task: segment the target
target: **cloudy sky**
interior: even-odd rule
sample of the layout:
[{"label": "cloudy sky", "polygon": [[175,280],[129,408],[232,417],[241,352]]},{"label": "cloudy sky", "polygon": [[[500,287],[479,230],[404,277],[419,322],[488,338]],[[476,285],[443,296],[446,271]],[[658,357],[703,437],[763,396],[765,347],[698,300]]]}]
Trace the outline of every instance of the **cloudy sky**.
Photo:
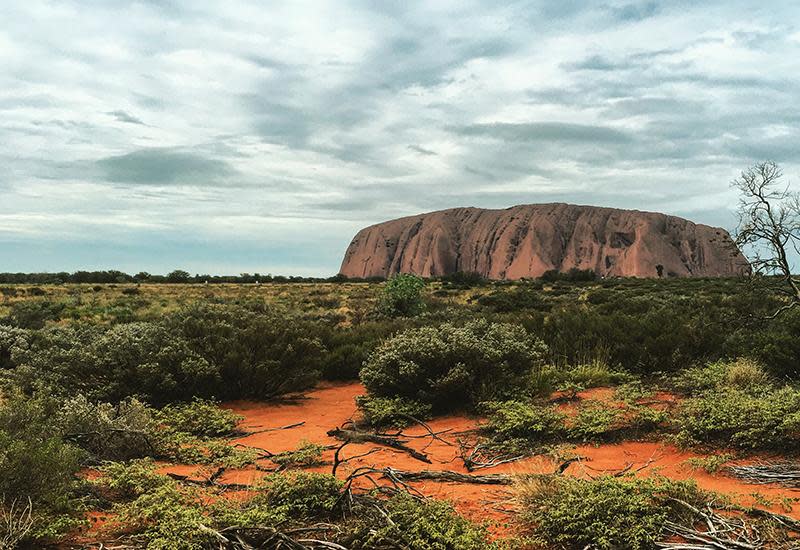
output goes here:
[{"label": "cloudy sky", "polygon": [[333,275],[353,234],[363,226],[394,217],[455,206],[505,207],[517,204],[556,201],[661,211],[732,229],[736,198],[728,183],[743,167],[768,157],[781,163],[790,179],[800,177],[800,3],[793,1],[622,2],[554,1],[302,1],[119,0],[0,0],[0,271],[116,269],[162,273],[178,267],[200,273],[262,272],[308,275]]}]

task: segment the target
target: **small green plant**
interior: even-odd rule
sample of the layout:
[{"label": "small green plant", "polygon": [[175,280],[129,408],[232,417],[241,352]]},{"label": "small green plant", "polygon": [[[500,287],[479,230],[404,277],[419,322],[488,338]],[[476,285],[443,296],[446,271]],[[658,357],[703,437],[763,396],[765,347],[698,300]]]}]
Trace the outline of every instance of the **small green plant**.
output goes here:
[{"label": "small green plant", "polygon": [[328,474],[324,474],[298,471],[291,471],[268,475],[257,486],[258,495],[250,502],[254,504],[267,504],[286,513],[287,516],[298,518],[321,518],[328,517],[334,510],[338,503],[343,482]]},{"label": "small green plant", "polygon": [[458,515],[450,503],[434,500],[421,500],[404,493],[399,493],[386,502],[386,518],[377,519],[380,523],[364,521],[345,537],[344,544],[351,548],[406,548],[414,550],[498,550],[498,545],[490,540],[489,534],[485,526],[477,525]]},{"label": "small green plant", "polygon": [[566,371],[564,375],[566,381],[579,385],[585,388],[601,387],[619,383],[629,379],[631,375],[611,369],[607,363],[601,360],[594,360],[590,362],[578,365]]},{"label": "small green plant", "polygon": [[202,437],[221,437],[235,434],[237,425],[244,418],[229,410],[223,408],[216,402],[195,397],[190,403],[172,404],[163,407],[157,414],[157,419],[162,423],[178,431]]},{"label": "small green plant", "polygon": [[774,381],[767,373],[762,365],[749,359],[744,358],[733,361],[720,361],[709,363],[702,367],[693,367],[680,372],[673,378],[673,383],[678,390],[685,394],[692,395],[714,390],[719,391],[730,389],[746,392],[750,394],[756,394],[774,389]]},{"label": "small green plant", "polygon": [[108,489],[118,498],[125,500],[130,500],[156,489],[161,486],[172,482],[169,477],[156,473],[156,467],[153,459],[147,458],[126,462],[110,462],[103,464],[99,471],[103,474],[94,483]]},{"label": "small green plant", "polygon": [[684,445],[724,446],[742,449],[759,450],[778,449],[782,450],[797,449],[800,432],[800,391],[787,387],[754,395],[743,390],[735,389],[708,392],[697,398],[688,399],[683,403],[676,421],[678,429],[677,440]]},{"label": "small green plant", "polygon": [[634,404],[640,400],[650,398],[654,393],[652,389],[645,387],[641,381],[637,380],[632,380],[634,381],[627,382],[616,387],[614,393],[614,398],[628,404]]},{"label": "small green plant", "polygon": [[522,510],[521,517],[535,540],[548,547],[579,549],[588,547],[603,550],[643,550],[655,547],[655,543],[659,541],[666,522],[679,520],[680,511],[671,499],[677,499],[695,505],[706,501],[706,497],[691,481],[673,481],[662,478],[613,477],[606,476],[590,480],[555,475],[534,477],[520,483],[518,487],[518,497]]},{"label": "small green plant", "polygon": [[424,302],[422,298],[422,291],[425,285],[425,281],[419,277],[411,274],[397,274],[386,282],[379,304],[379,310],[384,314],[391,317],[410,317],[420,314],[424,309]]},{"label": "small green plant", "polygon": [[322,463],[322,455],[325,449],[325,446],[306,441],[302,441],[297,449],[293,451],[289,451],[273,455],[270,459],[272,462],[284,468],[296,467],[300,468],[314,466]]},{"label": "small green plant", "polygon": [[487,430],[501,440],[523,439],[546,440],[563,434],[565,416],[552,406],[516,401],[504,401],[500,402],[486,402],[481,405],[481,409],[487,413],[488,417]]},{"label": "small green plant", "polygon": [[723,467],[726,464],[735,458],[734,455],[726,453],[723,453],[700,457],[693,457],[686,460],[686,463],[693,469],[702,470],[710,474],[714,474],[720,471]]},{"label": "small green plant", "polygon": [[588,400],[580,404],[577,415],[572,419],[568,429],[569,436],[578,440],[587,441],[603,438],[622,427],[624,410],[605,402],[593,400]]},{"label": "small green plant", "polygon": [[380,397],[360,396],[355,400],[367,423],[374,427],[381,428],[389,427],[402,428],[417,420],[425,420],[431,417],[433,407],[429,404],[402,397]]}]

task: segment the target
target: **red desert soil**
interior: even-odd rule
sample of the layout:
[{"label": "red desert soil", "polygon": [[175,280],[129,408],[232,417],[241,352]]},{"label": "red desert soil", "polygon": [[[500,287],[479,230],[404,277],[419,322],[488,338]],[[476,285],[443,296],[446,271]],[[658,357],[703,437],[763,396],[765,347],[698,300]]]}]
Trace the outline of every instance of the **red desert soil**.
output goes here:
[{"label": "red desert soil", "polygon": [[[328,430],[342,425],[357,413],[353,398],[364,393],[364,387],[357,383],[322,385],[297,401],[273,404],[240,401],[226,404],[227,408],[245,416],[240,428],[253,431],[282,427],[303,422],[300,426],[257,433],[237,439],[232,442],[268,450],[273,453],[294,450],[305,441],[326,445],[339,445],[339,441],[327,435]],[[757,494],[776,503],[775,510],[783,513],[787,511],[777,507],[782,499],[800,497],[800,491],[776,486],[751,485],[721,474],[711,474],[690,468],[686,463],[688,459],[702,455],[681,451],[668,444],[656,442],[626,442],[612,445],[583,445],[570,450],[583,458],[567,468],[567,474],[584,477],[617,472],[627,468],[639,475],[659,474],[676,479],[694,478],[700,487],[728,495],[736,502],[746,505],[755,503]],[[409,445],[427,454],[433,464],[425,464],[403,452],[370,444],[349,444],[342,452],[343,458],[364,453],[372,449],[377,451],[342,465],[336,475],[343,477],[358,466],[389,467],[400,470],[450,470],[462,473],[468,473],[459,457],[458,438],[467,438],[481,420],[460,416],[450,416],[436,419],[428,423],[434,432],[449,430],[440,436],[452,445],[425,437],[411,440]],[[415,488],[427,496],[451,500],[462,514],[475,521],[495,523],[495,533],[504,532],[502,524],[508,521],[513,504],[509,487],[500,485],[480,485],[425,481],[413,483]],[[544,456],[537,456],[477,472],[515,474],[553,472],[558,460]],[[251,468],[227,472],[219,481],[250,484],[266,474]],[[611,397],[611,391],[599,389],[579,396],[585,398],[602,399]],[[187,475],[197,468],[178,465],[167,467],[162,470]],[[413,436],[425,436],[427,432],[421,425],[406,428],[403,433]],[[330,472],[333,450],[324,454],[328,464],[311,469],[322,472]],[[788,514],[800,519],[800,508]]]}]

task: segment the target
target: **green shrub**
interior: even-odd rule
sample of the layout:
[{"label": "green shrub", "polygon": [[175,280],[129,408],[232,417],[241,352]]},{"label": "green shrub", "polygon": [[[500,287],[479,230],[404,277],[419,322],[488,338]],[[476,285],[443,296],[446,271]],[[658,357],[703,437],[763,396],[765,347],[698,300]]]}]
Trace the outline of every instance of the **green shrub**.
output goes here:
[{"label": "green shrub", "polygon": [[89,453],[92,462],[99,460],[125,460],[147,456],[164,456],[169,454],[171,445],[166,439],[166,435],[159,425],[155,415],[155,411],[135,398],[126,399],[115,405],[107,403],[91,403],[82,394],[62,401],[54,415],[55,428],[62,437]]},{"label": "green shrub", "polygon": [[471,409],[480,402],[508,398],[519,393],[536,369],[541,368],[546,349],[542,342],[519,326],[476,320],[461,326],[445,323],[436,327],[426,327],[407,330],[386,341],[373,352],[361,372],[361,378],[370,394],[377,397],[401,397],[431,405],[435,413],[458,409]]},{"label": "green shrub", "polygon": [[11,506],[31,506],[31,520],[22,540],[37,543],[55,540],[81,523],[79,513],[83,507],[81,503],[81,483],[77,476],[84,454],[79,448],[63,441],[52,429],[47,417],[36,407],[30,407],[25,400],[14,398],[0,404],[0,498],[0,510],[10,513]]},{"label": "green shrub", "polygon": [[363,415],[366,422],[370,425],[377,428],[393,427],[401,428],[413,423],[412,418],[418,420],[425,420],[431,417],[432,405],[401,397],[381,397],[359,396],[356,400],[359,409]]},{"label": "green shrub", "polygon": [[127,532],[136,534],[148,550],[199,550],[213,546],[216,541],[202,526],[210,522],[201,497],[198,492],[188,487],[183,487],[168,478],[161,484],[150,488],[131,502],[122,504],[116,508],[119,520]]},{"label": "green shrub", "polygon": [[565,434],[564,423],[566,417],[553,406],[515,401],[503,401],[501,402],[488,402],[481,404],[481,408],[487,413],[488,417],[486,428],[489,432],[497,436],[502,440],[519,439],[532,439],[537,440],[548,439]]},{"label": "green shrub", "polygon": [[319,519],[327,517],[332,513],[339,500],[340,492],[344,483],[331,475],[299,471],[290,471],[277,474],[271,474],[262,479],[257,487],[258,495],[252,499],[251,504],[264,504],[285,512],[287,516],[295,518],[315,518]]},{"label": "green shrub", "polygon": [[12,358],[14,354],[18,353],[28,346],[30,336],[29,331],[5,325],[0,324],[0,371],[14,368],[16,365]]},{"label": "green shrub", "polygon": [[496,313],[502,313],[533,310],[544,311],[548,311],[551,306],[549,301],[542,291],[541,287],[527,284],[509,289],[503,289],[495,290],[485,295],[478,297],[477,302],[480,306]]},{"label": "green shrub", "polygon": [[95,484],[111,490],[117,499],[130,500],[154,490],[163,485],[173,483],[169,477],[156,473],[156,464],[150,457],[126,462],[108,462],[103,464],[100,469],[102,476],[94,481]]},{"label": "green shrub", "polygon": [[736,389],[706,392],[703,396],[686,400],[682,405],[677,422],[679,432],[677,436],[679,442],[685,445],[701,445],[724,446],[754,450],[785,450],[797,448],[800,434],[800,391],[787,387],[755,395]]},{"label": "green shrub", "polygon": [[90,400],[117,402],[127,397],[137,395],[154,405],[175,400],[186,400],[195,395],[211,395],[219,383],[219,374],[209,362],[191,350],[185,341],[162,325],[151,323],[131,323],[105,328],[85,325],[61,326],[44,329],[35,333],[28,348],[12,354],[12,358],[18,366],[12,371],[12,379],[28,392],[43,386],[69,395],[83,392]]},{"label": "green shrub", "polygon": [[306,441],[302,441],[297,449],[293,451],[289,451],[273,455],[270,459],[272,462],[284,468],[295,467],[303,468],[320,464],[322,461],[322,455],[325,449],[325,446]]},{"label": "green shrub", "polygon": [[48,301],[20,301],[12,304],[10,308],[10,312],[7,320],[8,324],[24,329],[40,329],[44,327],[48,321],[54,321],[59,319],[60,315],[64,308],[64,304],[56,303]]},{"label": "green shrub", "polygon": [[607,386],[620,383],[630,379],[630,375],[626,373],[613,370],[608,364],[601,360],[594,360],[590,362],[583,363],[568,369],[562,373],[563,379],[568,382],[578,385],[584,388],[590,388]]},{"label": "green shrub", "polygon": [[678,373],[673,377],[673,384],[677,390],[685,394],[696,394],[711,390],[723,391],[727,389],[740,390],[752,394],[768,391],[774,387],[774,381],[766,372],[763,366],[756,362],[745,358],[741,358],[734,361],[720,361],[709,363],[702,367],[692,367]]},{"label": "green shrub", "polygon": [[419,500],[410,496],[406,493],[400,493],[389,500],[386,504],[387,518],[379,517],[356,528],[344,538],[343,543],[351,548],[406,548],[410,550],[497,550],[498,545],[491,541],[486,528],[475,524],[458,515],[449,503],[435,500]]},{"label": "green shrub", "polygon": [[593,400],[587,400],[579,406],[577,415],[571,421],[568,429],[569,437],[584,441],[596,440],[607,437],[612,433],[624,427],[624,410],[606,402]]},{"label": "green shrub", "polygon": [[379,303],[379,311],[385,315],[392,317],[409,317],[417,315],[424,310],[424,302],[422,298],[422,291],[425,285],[425,281],[419,277],[411,274],[397,274],[386,281]]},{"label": "green shrub", "polygon": [[666,521],[680,521],[681,510],[674,507],[670,498],[676,498],[694,504],[704,501],[704,497],[692,482],[645,478],[604,476],[593,480],[578,479],[566,476],[545,476],[533,478],[520,484],[518,490],[519,500],[522,508],[521,517],[536,540],[548,547],[571,549],[596,548],[602,550],[641,550],[653,548],[661,539]]},{"label": "green shrub", "polygon": [[211,390],[192,394],[207,397],[215,396],[221,399],[252,398],[264,399],[308,388],[318,380],[324,349],[320,340],[314,336],[319,328],[283,312],[260,305],[240,306],[196,303],[171,316],[166,323],[170,330],[184,339],[191,350],[214,367],[219,380]]},{"label": "green shrub", "polygon": [[201,437],[220,437],[235,434],[237,425],[244,418],[229,410],[220,407],[218,402],[195,397],[191,402],[187,403],[165,405],[156,415],[157,420],[177,431]]}]

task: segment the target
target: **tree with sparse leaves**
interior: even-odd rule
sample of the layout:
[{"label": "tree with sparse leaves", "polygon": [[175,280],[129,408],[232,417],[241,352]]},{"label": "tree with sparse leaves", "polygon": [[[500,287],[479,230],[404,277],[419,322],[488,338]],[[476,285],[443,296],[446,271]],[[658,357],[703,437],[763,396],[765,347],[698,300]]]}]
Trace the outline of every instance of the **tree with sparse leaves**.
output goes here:
[{"label": "tree with sparse leaves", "polygon": [[738,211],[739,222],[736,234],[736,244],[748,255],[754,279],[767,290],[783,297],[786,302],[770,316],[775,318],[788,310],[800,306],[800,276],[792,273],[792,251],[800,255],[800,193],[790,190],[789,185],[782,182],[783,173],[779,165],[771,160],[754,165],[743,171],[739,177],[732,182],[732,186],[740,191],[741,195]]}]

